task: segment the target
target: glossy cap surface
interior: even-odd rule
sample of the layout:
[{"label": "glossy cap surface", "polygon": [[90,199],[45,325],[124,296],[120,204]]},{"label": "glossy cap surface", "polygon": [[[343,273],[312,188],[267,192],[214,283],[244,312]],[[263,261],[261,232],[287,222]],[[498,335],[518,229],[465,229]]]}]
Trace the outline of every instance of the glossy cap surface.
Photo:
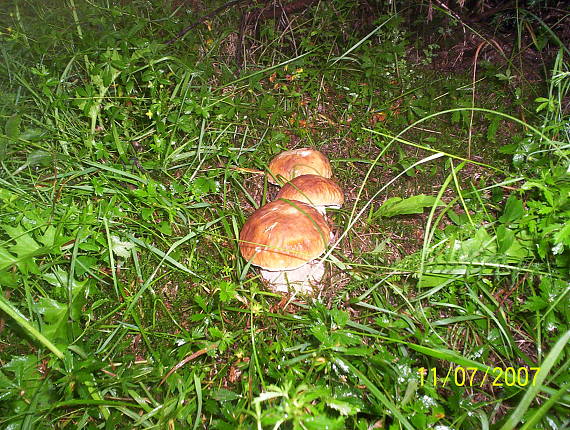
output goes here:
[{"label": "glossy cap surface", "polygon": [[281,198],[301,201],[312,206],[328,206],[341,207],[344,202],[344,196],[341,188],[333,180],[316,175],[303,175],[295,178],[284,185],[277,195],[277,198]]},{"label": "glossy cap surface", "polygon": [[267,204],[254,212],[248,219],[241,230],[239,246],[242,256],[252,264],[271,271],[290,270],[298,268],[321,255],[330,241],[331,233],[330,228],[323,216],[314,208],[304,203],[298,201],[279,199]]},{"label": "glossy cap surface", "polygon": [[268,181],[273,184],[277,184],[284,183],[298,176],[309,174],[318,175],[327,178],[332,177],[332,171],[330,163],[328,159],[322,152],[309,148],[295,149],[297,150],[286,151],[279,154],[271,161],[268,167],[269,170]]}]

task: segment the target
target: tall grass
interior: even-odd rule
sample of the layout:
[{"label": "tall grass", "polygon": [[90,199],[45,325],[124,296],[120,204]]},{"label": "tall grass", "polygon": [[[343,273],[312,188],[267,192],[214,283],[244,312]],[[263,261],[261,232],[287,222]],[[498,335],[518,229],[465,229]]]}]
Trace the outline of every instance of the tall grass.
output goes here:
[{"label": "tall grass", "polygon": [[[56,9],[14,1],[3,18],[0,117],[0,332],[0,423],[7,428],[94,427],[125,428],[449,428],[543,428],[547,420],[563,427],[568,405],[568,180],[568,115],[563,105],[569,86],[566,52],[561,48],[547,82],[548,90],[530,120],[518,119],[515,105],[498,110],[451,96],[472,83],[467,74],[450,83],[419,69],[405,56],[412,37],[401,15],[391,7],[362,37],[346,32],[355,25],[355,2],[322,3],[282,34],[282,46],[272,42],[280,29],[268,21],[247,36],[247,69],[236,75],[228,47],[238,10],[228,11],[169,47],[156,42],[176,34],[185,17],[164,11],[163,4],[70,3]],[[248,215],[275,193],[261,176],[249,176],[248,169],[264,169],[271,157],[283,149],[311,145],[331,156],[337,178],[346,189],[348,205],[331,216],[338,235],[323,257],[330,275],[315,298],[284,298],[268,291],[238,251],[239,231]],[[494,156],[471,159],[465,151],[467,140],[477,149],[490,143],[469,124],[485,126],[496,117],[525,131],[506,138]],[[493,82],[478,91],[510,91]]]}]

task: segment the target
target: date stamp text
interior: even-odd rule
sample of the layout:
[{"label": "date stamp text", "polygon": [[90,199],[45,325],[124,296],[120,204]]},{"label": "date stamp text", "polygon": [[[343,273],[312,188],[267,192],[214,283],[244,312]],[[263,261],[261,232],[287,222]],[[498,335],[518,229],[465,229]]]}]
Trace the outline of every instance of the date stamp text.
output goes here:
[{"label": "date stamp text", "polygon": [[535,385],[537,376],[540,371],[540,367],[521,367],[517,368],[511,367],[496,367],[483,370],[474,367],[450,366],[447,372],[440,370],[435,367],[429,369],[424,367],[417,369],[420,376],[420,386],[427,384],[432,384],[435,388],[439,387],[443,388],[452,384],[456,386],[475,387],[483,387],[486,383],[490,383],[493,387],[514,386],[522,387]]}]

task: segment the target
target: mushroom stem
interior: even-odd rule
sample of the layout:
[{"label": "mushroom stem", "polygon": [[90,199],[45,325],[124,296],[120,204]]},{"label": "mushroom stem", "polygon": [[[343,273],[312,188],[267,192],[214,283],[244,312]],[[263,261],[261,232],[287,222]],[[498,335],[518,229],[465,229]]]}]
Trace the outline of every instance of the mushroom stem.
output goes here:
[{"label": "mushroom stem", "polygon": [[284,271],[276,271],[260,270],[262,278],[266,280],[271,288],[276,292],[286,292],[302,294],[312,294],[314,286],[319,284],[324,275],[325,269],[324,263],[320,259],[316,259],[307,263],[296,269]]}]

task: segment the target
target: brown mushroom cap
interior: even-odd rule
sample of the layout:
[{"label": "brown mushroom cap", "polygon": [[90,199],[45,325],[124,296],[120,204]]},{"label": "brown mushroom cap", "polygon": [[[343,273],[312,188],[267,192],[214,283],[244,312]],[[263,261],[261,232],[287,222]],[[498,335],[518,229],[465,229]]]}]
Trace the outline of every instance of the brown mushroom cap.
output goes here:
[{"label": "brown mushroom cap", "polygon": [[276,196],[278,198],[301,201],[315,207],[318,206],[329,206],[340,207],[344,202],[344,197],[342,189],[333,180],[316,175],[303,175],[297,177],[286,183]]},{"label": "brown mushroom cap", "polygon": [[302,175],[309,174],[313,174],[329,178],[333,175],[330,163],[327,157],[319,151],[309,148],[302,148],[300,149],[286,151],[279,154],[271,161],[268,167],[269,172],[268,181],[273,184],[277,184],[285,182]]},{"label": "brown mushroom cap", "polygon": [[302,202],[280,199],[267,204],[254,212],[248,219],[241,230],[239,246],[242,256],[252,264],[273,271],[290,270],[298,268],[321,255],[330,241],[331,230],[325,219],[316,209]]}]

